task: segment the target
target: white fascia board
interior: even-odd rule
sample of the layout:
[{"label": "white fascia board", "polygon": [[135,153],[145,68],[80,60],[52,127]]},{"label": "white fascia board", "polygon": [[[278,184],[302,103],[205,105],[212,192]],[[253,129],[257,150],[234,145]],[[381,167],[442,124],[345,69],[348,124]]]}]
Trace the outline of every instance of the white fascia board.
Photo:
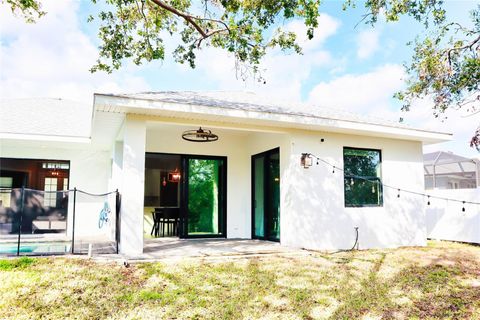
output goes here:
[{"label": "white fascia board", "polygon": [[91,144],[91,137],[80,137],[66,136],[44,135],[27,134],[7,133],[0,133],[0,140],[20,140],[46,142],[65,142],[70,143],[87,144]]},{"label": "white fascia board", "polygon": [[240,120],[244,123],[259,124],[276,127],[345,133],[393,138],[418,141],[428,144],[450,141],[453,136],[449,133],[435,132],[421,129],[396,127],[351,120],[345,120],[322,117],[314,117],[291,114],[255,111],[189,104],[166,102],[157,100],[139,99],[109,95],[95,94],[95,110],[107,112],[161,116],[165,112],[174,113],[175,117],[184,118],[194,116],[199,117],[205,117],[205,121],[213,115],[218,120],[227,121],[233,119]]}]

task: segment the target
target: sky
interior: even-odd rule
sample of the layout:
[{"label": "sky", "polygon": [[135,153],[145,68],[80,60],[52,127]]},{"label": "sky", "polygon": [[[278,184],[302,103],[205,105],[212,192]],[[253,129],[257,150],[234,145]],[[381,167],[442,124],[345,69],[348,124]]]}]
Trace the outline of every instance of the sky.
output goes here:
[{"label": "sky", "polygon": [[[287,54],[274,50],[266,56],[262,64],[266,84],[250,79],[246,81],[236,78],[234,58],[223,51],[209,48],[202,50],[198,56],[196,69],[175,63],[169,54],[175,46],[175,39],[166,39],[167,58],[163,61],[150,63],[139,66],[128,63],[120,70],[110,74],[100,72],[92,74],[88,71],[95,62],[99,43],[96,26],[86,22],[88,15],[99,9],[88,0],[42,0],[43,8],[48,13],[34,24],[26,24],[23,20],[13,16],[5,5],[0,5],[0,97],[14,98],[31,97],[58,97],[92,104],[94,92],[109,93],[129,93],[145,91],[182,90],[235,90],[250,91],[284,100],[304,102],[314,105],[343,109],[362,114],[398,121],[401,116],[405,123],[424,129],[453,133],[453,141],[424,147],[425,153],[441,150],[454,152],[467,157],[479,157],[479,152],[469,146],[470,138],[480,122],[480,114],[472,115],[454,109],[443,117],[435,118],[431,110],[432,104],[428,99],[417,101],[409,112],[400,112],[401,104],[392,97],[395,92],[403,88],[406,76],[403,65],[411,57],[412,49],[405,44],[424,31],[422,26],[408,18],[392,23],[379,22],[373,27],[359,22],[364,12],[362,6],[342,12],[340,1],[324,1],[314,39],[310,41],[305,40],[305,28],[300,21],[288,21],[283,23],[285,28],[297,32],[303,48],[303,55]],[[446,0],[447,18],[456,21],[468,21],[469,11],[477,5],[478,1]]]}]

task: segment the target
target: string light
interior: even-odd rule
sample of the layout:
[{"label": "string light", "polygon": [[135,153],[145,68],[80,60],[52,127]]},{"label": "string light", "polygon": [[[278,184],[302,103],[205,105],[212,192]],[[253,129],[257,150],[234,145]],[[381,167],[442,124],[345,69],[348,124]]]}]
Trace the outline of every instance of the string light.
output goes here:
[{"label": "string light", "polygon": [[[400,192],[403,192],[424,197],[427,196],[428,200],[427,205],[431,205],[430,198],[435,199],[443,200],[447,202],[448,207],[448,201],[458,202],[463,204],[462,212],[465,212],[465,204],[469,204],[480,205],[480,202],[468,201],[464,201],[462,200],[443,197],[431,195],[424,193],[403,189],[392,186],[382,183],[380,185],[384,188],[397,189],[397,198],[400,198]],[[344,169],[330,163],[308,152],[308,157],[314,157],[318,165],[321,162],[328,166],[333,167],[332,173],[335,173],[335,169],[336,170],[344,171]],[[362,180],[371,183],[378,183],[378,182],[370,180],[362,176],[350,175],[350,184],[354,186],[354,179]]]}]

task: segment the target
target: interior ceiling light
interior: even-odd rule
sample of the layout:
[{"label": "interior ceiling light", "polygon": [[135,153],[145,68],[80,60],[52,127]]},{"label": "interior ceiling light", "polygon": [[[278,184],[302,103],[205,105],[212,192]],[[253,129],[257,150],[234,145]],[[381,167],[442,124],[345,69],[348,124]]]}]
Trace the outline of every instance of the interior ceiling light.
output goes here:
[{"label": "interior ceiling light", "polygon": [[210,142],[217,141],[219,137],[215,134],[210,131],[212,130],[207,130],[201,128],[201,127],[197,130],[188,130],[183,132],[182,137],[185,140],[193,142]]}]

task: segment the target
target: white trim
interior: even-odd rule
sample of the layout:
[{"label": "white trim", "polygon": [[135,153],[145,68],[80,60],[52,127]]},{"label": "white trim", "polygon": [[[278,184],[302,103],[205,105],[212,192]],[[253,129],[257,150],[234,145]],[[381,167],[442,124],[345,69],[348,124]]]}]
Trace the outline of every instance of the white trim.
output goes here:
[{"label": "white trim", "polygon": [[28,134],[6,133],[0,133],[0,139],[11,140],[18,140],[41,141],[48,141],[61,142],[78,143],[91,144],[91,137],[78,137],[66,136],[48,135]]}]

